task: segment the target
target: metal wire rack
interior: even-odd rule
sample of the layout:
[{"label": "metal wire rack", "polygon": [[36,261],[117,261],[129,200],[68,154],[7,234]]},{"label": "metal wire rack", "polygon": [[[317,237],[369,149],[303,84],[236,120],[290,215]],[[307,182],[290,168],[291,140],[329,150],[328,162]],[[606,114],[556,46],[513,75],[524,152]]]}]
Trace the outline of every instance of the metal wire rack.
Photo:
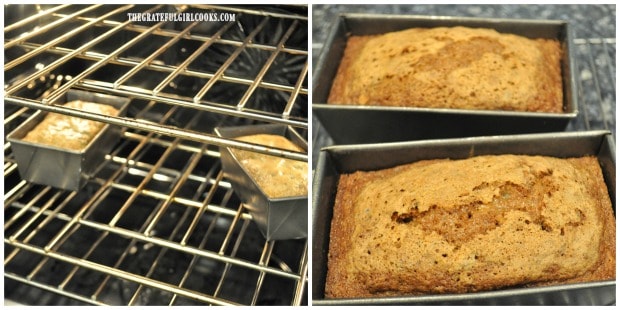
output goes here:
[{"label": "metal wire rack", "polygon": [[616,94],[615,87],[616,69],[615,65],[616,53],[616,42],[615,38],[580,38],[574,40],[577,55],[576,68],[578,76],[578,100],[580,112],[578,119],[569,124],[568,130],[598,130],[596,129],[609,130],[615,137],[616,125]]},{"label": "metal wire rack", "polygon": [[[149,305],[211,305],[307,304],[307,240],[265,241],[222,173],[218,146],[226,146],[305,161],[308,157],[306,153],[264,147],[217,137],[211,133],[215,126],[263,123],[285,124],[307,136],[307,49],[307,6],[233,7],[198,5],[25,5],[5,7],[5,135],[38,110],[60,113],[122,126],[122,139],[81,191],[65,191],[24,181],[19,176],[9,142],[4,144],[5,212],[4,231],[5,253],[5,297],[26,303],[46,304]],[[132,98],[127,117],[111,117],[69,109],[54,103],[72,88]],[[202,14],[210,21],[139,21],[130,19],[128,13],[179,13]]]}]

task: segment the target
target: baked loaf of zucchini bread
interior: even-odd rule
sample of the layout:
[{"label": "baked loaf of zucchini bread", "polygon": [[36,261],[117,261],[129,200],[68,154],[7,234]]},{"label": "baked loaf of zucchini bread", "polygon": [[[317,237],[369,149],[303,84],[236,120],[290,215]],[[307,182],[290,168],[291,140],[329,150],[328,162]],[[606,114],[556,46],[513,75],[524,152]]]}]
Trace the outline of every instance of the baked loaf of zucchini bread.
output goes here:
[{"label": "baked loaf of zucchini bread", "polygon": [[[22,140],[34,143],[48,145],[60,148],[78,151],[83,150],[88,144],[99,132],[104,127],[105,123],[56,113],[48,113],[39,124],[38,124],[30,131],[26,135]],[[64,106],[89,112],[111,116],[116,116],[119,112],[117,109],[109,105],[76,100],[64,104]]]},{"label": "baked loaf of zucchini bread", "polygon": [[615,220],[608,192],[597,158],[591,157],[561,159],[550,157],[514,155],[476,156],[461,160],[426,160],[383,170],[345,174],[340,177],[331,226],[325,294],[329,298],[344,298],[472,292],[519,286],[533,286],[615,279]]},{"label": "baked loaf of zucchini bread", "polygon": [[379,35],[349,37],[346,48],[328,99],[328,103],[342,104],[415,107],[546,112],[563,112],[563,102],[561,64],[562,50],[558,41],[553,39],[531,39],[516,35],[499,33],[493,29],[458,27],[439,27],[435,28],[415,28]]}]

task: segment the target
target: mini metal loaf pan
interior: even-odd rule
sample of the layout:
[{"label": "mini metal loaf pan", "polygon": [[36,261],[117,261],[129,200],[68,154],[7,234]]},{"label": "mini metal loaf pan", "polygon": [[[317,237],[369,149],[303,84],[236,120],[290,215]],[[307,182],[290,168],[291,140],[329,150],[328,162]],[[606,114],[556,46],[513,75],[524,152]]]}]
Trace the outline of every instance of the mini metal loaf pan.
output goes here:
[{"label": "mini metal loaf pan", "polygon": [[[18,170],[22,179],[35,183],[73,191],[79,190],[87,181],[90,176],[105,159],[105,155],[109,153],[120,139],[121,131],[120,127],[107,124],[102,128],[83,150],[78,151],[24,141],[20,140],[41,121],[50,112],[37,111],[22,124],[7,136],[7,140],[11,142],[11,147],[18,165]],[[109,105],[119,110],[119,116],[124,115],[131,99],[78,90],[69,90],[69,91],[54,104],[61,104],[75,100],[79,100]]]},{"label": "mini metal loaf pan", "polygon": [[615,214],[615,148],[613,135],[606,131],[588,131],[582,132],[545,133],[435,140],[327,147],[322,150],[318,160],[313,184],[312,293],[313,305],[384,305],[407,304],[460,305],[607,305],[615,303],[615,280],[541,287],[517,288],[462,294],[341,299],[326,299],[324,295],[332,211],[340,175],[360,170],[369,171],[382,169],[426,159],[447,158],[458,159],[481,155],[515,154],[551,156],[564,158],[590,155],[597,156],[603,172]]},{"label": "mini metal loaf pan", "polygon": [[[336,144],[372,143],[461,137],[563,131],[571,120],[577,117],[575,70],[572,56],[574,49],[568,23],[564,21],[540,20],[492,19],[434,16],[375,15],[363,14],[343,14],[338,17],[332,26],[315,68],[313,80],[313,113],[320,121]],[[564,105],[562,113],[548,113],[505,111],[493,111],[404,107],[390,107],[326,104],[337,71],[349,36],[356,35],[374,35],[416,27],[432,28],[443,26],[464,26],[478,28],[490,28],[502,33],[510,33],[532,38],[549,38],[558,39],[564,52],[561,64],[562,68]]]},{"label": "mini metal loaf pan", "polygon": [[[253,220],[258,226],[264,237],[268,240],[277,240],[306,238],[308,230],[308,195],[277,198],[271,198],[264,192],[228,147],[220,147],[221,157],[225,179],[229,180],[240,199],[249,210]],[[307,142],[290,126],[274,124],[266,125],[255,125],[215,128],[215,132],[218,136],[226,138],[234,138],[247,135],[260,134],[271,134],[283,136],[304,150],[308,149]]]}]

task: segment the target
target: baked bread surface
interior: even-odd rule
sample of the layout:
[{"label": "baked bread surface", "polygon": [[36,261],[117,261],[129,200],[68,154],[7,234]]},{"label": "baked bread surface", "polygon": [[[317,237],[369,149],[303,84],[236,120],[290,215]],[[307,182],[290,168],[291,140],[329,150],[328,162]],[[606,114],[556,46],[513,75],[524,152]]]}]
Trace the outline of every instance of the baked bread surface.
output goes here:
[{"label": "baked bread surface", "polygon": [[[79,151],[83,150],[104,126],[104,123],[86,119],[55,113],[48,113],[22,140],[34,143],[47,145],[65,149]],[[119,111],[110,105],[75,100],[64,104],[64,106],[89,112],[111,116],[117,116]]]},{"label": "baked bread surface", "polygon": [[[233,152],[241,164],[245,167],[249,174],[269,197],[287,197],[307,195],[308,174],[308,164],[305,162],[242,150],[232,149]],[[268,134],[258,134],[239,137],[235,138],[237,140],[259,144],[270,147],[275,147],[293,151],[303,152],[301,148],[283,136]]]},{"label": "baked bread surface", "polygon": [[475,157],[463,160],[427,160],[383,170],[341,175],[332,218],[325,293],[327,298],[344,298],[472,292],[518,286],[533,286],[615,279],[615,220],[610,200],[597,159],[593,157],[563,159],[535,156],[498,155]]},{"label": "baked bread surface", "polygon": [[558,41],[550,39],[531,39],[511,34],[501,34],[492,29],[459,27],[440,27],[436,28],[415,28],[373,36],[350,36],[328,99],[328,103],[341,104],[414,107],[543,112],[563,112],[562,78],[560,65],[562,50]]}]

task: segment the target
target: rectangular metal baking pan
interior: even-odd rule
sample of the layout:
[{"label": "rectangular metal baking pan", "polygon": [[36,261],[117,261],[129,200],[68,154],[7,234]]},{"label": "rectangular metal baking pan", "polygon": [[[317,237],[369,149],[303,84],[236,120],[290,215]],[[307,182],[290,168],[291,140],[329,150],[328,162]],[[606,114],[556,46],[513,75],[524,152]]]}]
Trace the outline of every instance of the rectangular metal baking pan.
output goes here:
[{"label": "rectangular metal baking pan", "polygon": [[[104,160],[106,154],[110,152],[120,138],[121,127],[106,124],[82,151],[77,151],[23,141],[21,139],[41,121],[49,112],[37,111],[6,137],[10,143],[18,165],[18,170],[22,179],[35,183],[73,191],[79,190],[87,181],[91,175]],[[80,100],[110,105],[119,110],[119,116],[123,116],[131,99],[78,90],[70,90],[54,104],[60,104],[76,100]]]},{"label": "rectangular metal baking pan", "polygon": [[312,270],[312,293],[313,305],[402,304],[455,304],[478,305],[548,305],[552,304],[579,305],[607,305],[615,302],[615,280],[588,283],[532,288],[518,288],[476,293],[439,295],[344,299],[325,299],[324,290],[327,268],[327,259],[332,211],[340,174],[353,172],[359,170],[376,170],[426,159],[445,158],[459,159],[478,155],[499,154],[513,154],[542,155],[560,157],[576,157],[588,155],[597,156],[601,166],[615,213],[615,148],[613,135],[606,131],[526,134],[458,139],[452,139],[327,147],[321,151],[316,169],[313,183]]},{"label": "rectangular metal baking pan", "polygon": [[[332,27],[316,64],[313,79],[313,113],[320,121],[336,144],[354,144],[476,136],[563,131],[569,122],[577,116],[575,71],[573,61],[573,50],[572,35],[567,21],[473,18],[436,16],[413,16],[357,14],[343,14],[338,17]],[[371,35],[417,27],[439,27],[442,26],[462,26],[491,28],[503,33],[511,33],[531,38],[555,38],[559,40],[564,51],[562,62],[564,105],[564,113],[550,113],[466,110],[406,107],[386,107],[326,104],[328,96],[346,46],[347,38],[352,35]]]},{"label": "rectangular metal baking pan", "polygon": [[[231,151],[229,147],[220,147],[221,158],[225,178],[230,181],[235,191],[249,210],[254,221],[267,240],[277,240],[306,238],[308,230],[308,195],[278,198],[271,198],[266,195]],[[226,138],[233,138],[241,136],[257,134],[273,134],[285,137],[306,151],[308,150],[307,142],[290,126],[274,124],[266,125],[255,125],[215,128],[215,132],[218,136]]]}]

